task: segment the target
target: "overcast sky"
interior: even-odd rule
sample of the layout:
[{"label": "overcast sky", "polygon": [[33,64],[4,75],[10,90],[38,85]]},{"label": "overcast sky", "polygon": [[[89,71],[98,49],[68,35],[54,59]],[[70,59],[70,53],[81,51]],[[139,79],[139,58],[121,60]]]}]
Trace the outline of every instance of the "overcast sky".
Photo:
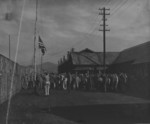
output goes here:
[{"label": "overcast sky", "polygon": [[[44,61],[49,61],[55,63],[73,47],[77,51],[81,50],[85,48],[89,48],[95,51],[103,51],[103,33],[99,31],[101,21],[102,17],[99,13],[100,12],[98,9],[103,7],[110,8],[110,15],[107,16],[107,23],[111,31],[106,33],[106,51],[120,51],[126,48],[145,42],[150,41],[150,0],[38,0],[38,16],[37,29],[38,33],[41,37],[47,49],[47,51],[44,57]],[[9,39],[8,35],[10,34],[11,40],[11,57],[14,61],[16,50],[18,34],[19,27],[23,4],[23,0],[0,0],[0,53],[8,57]],[[35,0],[26,0],[25,7],[24,5],[23,19],[19,46],[19,50],[17,60],[20,64],[27,65],[32,64],[33,60],[33,53],[34,31],[35,15],[36,11],[35,6]],[[40,61],[40,51],[37,47],[36,58],[37,63],[41,62]]]}]

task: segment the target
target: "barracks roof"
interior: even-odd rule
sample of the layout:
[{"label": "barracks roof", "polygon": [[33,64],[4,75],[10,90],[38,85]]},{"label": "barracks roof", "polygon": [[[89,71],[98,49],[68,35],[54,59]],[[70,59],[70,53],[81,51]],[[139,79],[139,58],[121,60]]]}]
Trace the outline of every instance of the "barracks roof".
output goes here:
[{"label": "barracks roof", "polygon": [[[86,50],[83,50],[79,52],[73,52],[71,53],[72,63],[75,65],[102,65],[103,63],[103,52],[95,52],[89,49],[84,49]],[[113,63],[119,54],[118,52],[106,52],[106,65],[109,65]]]},{"label": "barracks roof", "polygon": [[116,60],[115,60],[113,64],[117,64],[122,63],[131,62],[132,64],[145,63],[150,62],[150,41],[147,42],[127,49],[126,49],[121,52],[120,53]]}]

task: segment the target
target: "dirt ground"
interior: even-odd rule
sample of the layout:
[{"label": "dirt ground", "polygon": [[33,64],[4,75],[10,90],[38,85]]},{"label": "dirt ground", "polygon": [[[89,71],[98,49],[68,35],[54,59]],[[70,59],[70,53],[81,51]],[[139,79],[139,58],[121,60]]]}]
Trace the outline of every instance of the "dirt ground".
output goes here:
[{"label": "dirt ground", "polygon": [[[101,124],[118,124],[122,123],[126,124],[145,123],[150,123],[150,101],[139,98],[132,97],[128,96],[125,96],[121,94],[108,93],[94,92],[90,92],[72,91],[69,93],[66,91],[51,91],[49,96],[37,95],[31,90],[24,90],[11,99],[11,103],[9,117],[9,124]],[[0,124],[5,124],[7,107],[7,101],[0,106]]]}]

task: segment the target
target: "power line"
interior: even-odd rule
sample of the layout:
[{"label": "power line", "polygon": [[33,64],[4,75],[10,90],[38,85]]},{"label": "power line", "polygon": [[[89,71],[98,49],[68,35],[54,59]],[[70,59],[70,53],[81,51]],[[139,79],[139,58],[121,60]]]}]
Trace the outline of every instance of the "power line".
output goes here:
[{"label": "power line", "polygon": [[103,6],[106,6],[107,5],[112,1],[110,0],[106,0],[105,3],[106,5]]},{"label": "power line", "polygon": [[[81,40],[77,41],[76,43],[60,51],[53,54],[50,54],[50,55],[55,55],[60,53],[63,53],[70,49],[71,47],[75,47],[76,45],[79,45],[81,43],[85,40],[82,39],[86,37],[89,38],[88,35],[89,35],[94,32],[95,29],[95,25],[96,23],[95,23],[94,26],[92,26],[92,29],[88,32],[84,36]],[[94,22],[97,22],[99,16],[97,15],[95,19]],[[93,28],[94,27],[94,28]]]},{"label": "power line", "polygon": [[[128,3],[128,0],[126,1],[124,1],[119,4],[118,3],[116,7],[114,5],[113,12],[111,13],[115,14],[116,11],[120,9],[120,8],[126,4],[127,1]],[[109,4],[111,1],[112,0],[107,0],[103,3]],[[96,30],[92,30],[94,31],[90,33],[92,33]],[[102,21],[101,19],[100,24]],[[112,16],[111,14],[110,18]],[[117,9],[114,8],[116,8],[117,6]],[[84,43],[85,43],[85,42],[84,41]],[[80,44],[80,46],[81,46],[81,45]],[[83,45],[82,44],[82,46],[83,46]]]},{"label": "power line", "polygon": [[110,17],[113,18],[111,17],[115,15],[113,14],[116,14],[118,10],[119,10],[130,0],[125,0],[119,5],[118,6],[113,12],[112,12]]},{"label": "power line", "polygon": [[[92,35],[96,31],[96,28],[97,28],[97,21],[93,27],[94,27],[93,30],[89,34],[87,34],[87,36],[85,36],[88,39],[94,36]],[[84,39],[84,40],[81,42],[82,44],[80,44],[79,48],[81,48],[84,45],[85,42],[87,42],[87,40]],[[90,36],[90,37],[89,36]],[[89,41],[89,40],[88,41]]]},{"label": "power line", "polygon": [[[113,12],[117,10],[115,8],[119,6],[120,6],[120,2],[119,0],[117,3],[116,1],[116,6],[114,5],[115,6],[111,9],[112,11],[111,16],[109,18],[111,17]],[[109,5],[111,2],[111,0],[109,0],[108,3]],[[100,23],[100,25],[102,21],[101,19]],[[117,4],[118,2],[119,4]],[[121,1],[121,3],[122,3],[122,2]]]},{"label": "power line", "polygon": [[[49,54],[52,56],[57,56],[58,53],[60,56],[60,52],[62,54],[68,50],[72,47],[76,47],[74,46],[79,45],[79,43],[81,48],[81,46],[85,45],[84,44],[86,42],[86,41],[82,39],[80,40],[74,44],[60,51],[53,54]],[[87,37],[88,39],[89,37],[88,38],[89,35],[93,36],[91,35],[96,29],[95,25],[94,27],[93,25],[94,29],[89,32],[85,35],[84,36],[83,38]],[[107,0],[102,3],[104,4],[100,6],[103,6],[106,2],[106,5],[110,3],[111,1],[112,0]],[[99,16],[100,15],[98,15],[95,20],[96,22],[97,20]],[[81,45],[80,43],[82,43],[83,45]],[[96,24],[96,23],[95,22],[95,24]]]},{"label": "power line", "polygon": [[[116,12],[124,6],[129,0],[124,0],[124,1],[122,1],[121,3],[118,4],[116,4],[116,6],[113,7],[111,14],[109,17],[109,19],[112,18],[114,16],[114,14],[116,14]],[[102,20],[100,21],[101,24]],[[110,1],[109,2],[110,2]],[[119,1],[120,2],[120,1]],[[117,3],[118,3],[118,2]],[[116,8],[116,9],[115,8]]]},{"label": "power line", "polygon": [[105,6],[111,1],[109,0],[104,0],[103,5],[104,6]]},{"label": "power line", "polygon": [[[90,35],[95,31],[96,27],[94,25],[93,27],[95,28],[93,29],[85,35],[84,34],[84,39],[85,37],[90,38],[88,36]],[[71,47],[74,47],[80,43],[86,42],[85,41],[85,39],[84,41],[83,39],[79,41],[72,45]],[[110,3],[110,0],[105,0],[107,1],[104,0],[103,5],[106,3],[106,4]],[[63,52],[67,50],[68,49],[70,49],[70,46],[61,51],[59,52]],[[95,21],[98,19],[99,15],[97,16]],[[95,24],[96,24],[96,23],[95,22]],[[80,45],[81,45],[82,44],[80,44]]]},{"label": "power line", "polygon": [[[114,15],[116,11],[117,11],[128,2],[128,0],[124,1],[121,2],[121,3],[117,4],[117,6],[115,7],[115,5],[113,9],[112,13]],[[105,3],[109,4],[112,1],[110,0]],[[100,21],[101,24],[102,20]],[[91,32],[92,33],[95,31],[93,30],[93,32]],[[110,17],[112,17],[112,15]],[[116,7],[117,7],[117,8]],[[116,8],[116,9],[115,8]],[[85,42],[84,42],[85,43]],[[81,45],[80,45],[81,46]],[[82,45],[83,46],[83,45]]]},{"label": "power line", "polygon": [[[106,5],[109,4],[111,0],[104,0],[104,1],[102,6],[106,4]],[[96,26],[93,31],[88,34],[90,35],[90,34],[94,33],[95,30],[96,32]],[[81,43],[83,44],[82,47],[84,44],[82,43],[85,43],[85,41]],[[98,14],[97,18],[99,16]],[[81,45],[80,43],[80,48],[81,46]],[[91,35],[91,36],[92,36],[93,35]]]},{"label": "power line", "polygon": [[[80,40],[74,44],[60,51],[53,54],[49,54],[52,56],[58,56],[62,54],[68,50],[72,47],[76,47],[75,46],[80,44],[80,46],[81,46],[80,42],[81,43],[83,44],[82,47],[84,45],[85,41],[85,40],[82,39]],[[111,18],[113,14],[114,15],[120,8],[126,4],[129,0],[125,0],[127,1],[123,1],[115,7],[114,5],[114,8],[111,10],[113,10],[111,16],[110,16]],[[84,36],[83,38],[87,37],[88,39],[90,34],[92,36],[91,34],[95,31],[96,27],[94,25],[93,27],[95,28],[93,29],[85,35]],[[107,5],[111,3],[111,0],[107,0],[103,2],[103,6],[106,2],[106,6]],[[98,17],[98,15],[96,18],[97,21]],[[100,22],[101,24],[102,19]]]}]

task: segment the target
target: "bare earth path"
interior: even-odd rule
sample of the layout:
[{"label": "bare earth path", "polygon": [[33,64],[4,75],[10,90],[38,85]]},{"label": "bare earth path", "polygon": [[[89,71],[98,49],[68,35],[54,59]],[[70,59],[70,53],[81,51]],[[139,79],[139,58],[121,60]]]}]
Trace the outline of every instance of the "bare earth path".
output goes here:
[{"label": "bare earth path", "polygon": [[[106,93],[96,92],[90,92],[72,91],[69,93],[66,91],[51,91],[50,96],[47,97],[42,95],[35,95],[30,89],[26,91],[22,91],[18,94],[12,99],[10,112],[9,117],[9,124],[116,124],[125,123],[123,124],[146,123],[150,123],[150,101],[139,98],[132,97],[128,96],[125,96],[121,94]],[[6,111],[7,105],[7,101],[0,106],[0,124],[5,124]]]}]

